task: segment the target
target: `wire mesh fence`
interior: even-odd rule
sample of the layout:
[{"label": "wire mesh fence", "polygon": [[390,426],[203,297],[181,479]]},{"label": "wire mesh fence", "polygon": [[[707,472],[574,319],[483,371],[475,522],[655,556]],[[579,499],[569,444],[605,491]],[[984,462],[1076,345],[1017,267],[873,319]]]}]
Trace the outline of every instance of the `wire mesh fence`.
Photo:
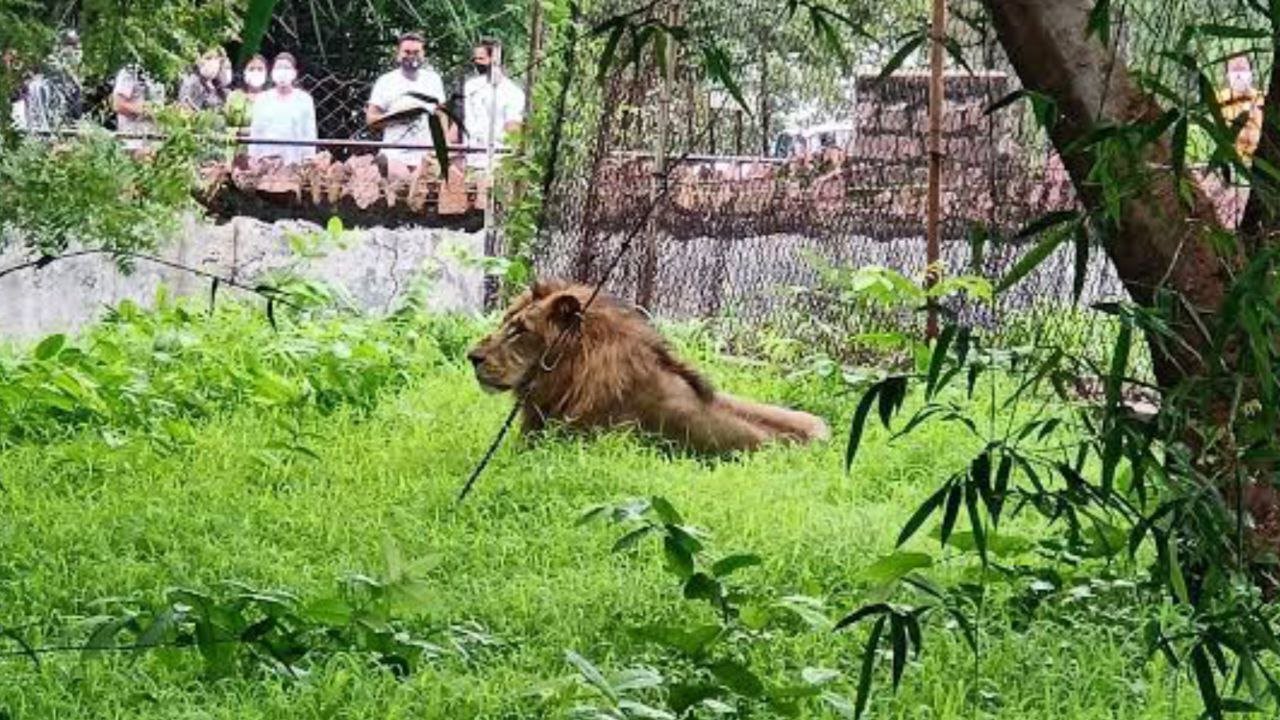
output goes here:
[{"label": "wire mesh fence", "polygon": [[[833,353],[849,355],[860,336],[923,328],[919,314],[848,301],[848,288],[832,282],[830,269],[880,265],[922,280],[926,267],[924,228],[927,181],[928,75],[908,69],[881,80],[878,68],[842,73],[830,56],[807,57],[782,44],[785,28],[770,33],[742,25],[756,10],[727,14],[715,0],[684,0],[646,5],[652,17],[682,19],[695,35],[732,36],[745,103],[737,103],[708,79],[692,53],[677,53],[666,72],[650,52],[600,85],[590,70],[571,79],[590,114],[582,123],[590,127],[576,162],[557,180],[551,228],[535,253],[539,272],[593,282],[654,189],[654,170],[687,152],[665,203],[656,211],[644,240],[611,278],[607,289],[664,318],[708,319],[781,329]],[[996,282],[1027,254],[1034,240],[1017,239],[1018,231],[1043,214],[1078,206],[1070,178],[1025,103],[988,113],[991,106],[1020,88],[993,35],[967,3],[961,1],[948,32],[967,67],[950,69],[945,78],[946,111],[943,130],[942,262],[948,275],[975,274]],[[1102,356],[1115,328],[1089,305],[1124,297],[1124,288],[1104,253],[1092,246],[1085,259],[1068,241],[1022,281],[989,304],[967,300],[949,304],[961,322],[1007,344],[1041,340]],[[1238,216],[1244,200],[1239,187],[1204,178],[1226,222]],[[1138,40],[1122,22],[1117,40],[1134,45]]]}]

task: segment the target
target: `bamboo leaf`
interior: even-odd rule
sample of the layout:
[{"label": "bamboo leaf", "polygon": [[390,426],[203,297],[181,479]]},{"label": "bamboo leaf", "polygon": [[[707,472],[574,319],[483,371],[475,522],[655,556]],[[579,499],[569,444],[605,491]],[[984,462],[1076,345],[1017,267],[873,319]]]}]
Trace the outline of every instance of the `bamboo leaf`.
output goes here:
[{"label": "bamboo leaf", "polygon": [[862,717],[868,703],[877,650],[886,620],[886,616],[881,616],[873,627],[864,650],[863,659],[855,704],[855,720]]}]

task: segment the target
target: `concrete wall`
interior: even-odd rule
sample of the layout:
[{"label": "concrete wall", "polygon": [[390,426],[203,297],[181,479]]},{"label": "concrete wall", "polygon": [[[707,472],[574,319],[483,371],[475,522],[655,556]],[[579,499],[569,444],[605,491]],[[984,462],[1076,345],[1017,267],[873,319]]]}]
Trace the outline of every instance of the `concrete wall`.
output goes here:
[{"label": "concrete wall", "polygon": [[[455,248],[473,257],[482,253],[484,236],[447,230],[418,228],[351,230],[344,235],[345,249],[326,245],[323,256],[305,260],[292,250],[287,236],[323,230],[309,223],[286,221],[270,224],[241,216],[219,226],[194,218],[186,220],[181,236],[156,253],[159,257],[252,285],[268,271],[292,267],[307,276],[343,286],[359,308],[376,314],[393,310],[417,278],[428,272],[433,278],[429,303],[434,309],[478,312],[482,306],[482,274],[459,260]],[[128,299],[145,306],[151,304],[162,283],[174,294],[207,297],[211,280],[147,262],[139,262],[131,275],[122,274],[108,258],[91,256],[58,261],[38,270],[28,269],[0,277],[0,339],[23,341],[55,332],[72,332],[97,319],[107,307]],[[0,270],[31,259],[12,239],[6,247],[0,242]],[[219,291],[220,297],[245,294],[224,286]]]}]

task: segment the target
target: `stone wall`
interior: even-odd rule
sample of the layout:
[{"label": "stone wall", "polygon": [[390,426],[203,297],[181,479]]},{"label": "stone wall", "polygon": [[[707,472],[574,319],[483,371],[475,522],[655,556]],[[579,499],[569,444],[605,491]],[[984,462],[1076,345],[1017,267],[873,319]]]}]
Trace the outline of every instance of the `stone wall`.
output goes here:
[{"label": "stone wall", "polygon": [[[343,286],[359,309],[378,314],[393,310],[419,277],[431,273],[430,305],[433,309],[478,312],[482,307],[482,273],[459,260],[455,249],[473,257],[482,253],[483,234],[447,230],[416,228],[349,230],[344,237],[345,248],[326,248],[324,256],[303,260],[290,248],[289,235],[321,230],[318,226],[298,221],[282,221],[271,224],[240,216],[222,225],[188,218],[181,235],[156,254],[161,258],[251,285],[270,271],[294,266],[302,275]],[[0,339],[23,341],[54,332],[72,332],[99,318],[106,308],[127,299],[146,306],[152,303],[162,283],[175,295],[208,297],[211,281],[193,274],[143,261],[129,275],[121,273],[107,257],[87,256],[58,261],[38,270],[28,269],[0,277]],[[0,270],[31,259],[13,242],[0,249]],[[218,296],[246,294],[223,286]]]}]

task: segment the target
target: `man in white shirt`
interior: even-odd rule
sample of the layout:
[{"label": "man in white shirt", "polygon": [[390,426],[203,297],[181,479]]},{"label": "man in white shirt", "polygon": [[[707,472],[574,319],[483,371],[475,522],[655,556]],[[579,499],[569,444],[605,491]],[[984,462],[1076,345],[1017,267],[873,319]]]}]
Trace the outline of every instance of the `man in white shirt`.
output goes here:
[{"label": "man in white shirt", "polygon": [[[487,150],[491,138],[495,150],[506,147],[504,141],[506,134],[519,128],[523,120],[525,101],[525,94],[517,84],[505,76],[501,69],[501,44],[495,39],[482,39],[473,50],[474,75],[463,84],[465,144],[469,149],[467,156],[467,168],[474,172],[491,173],[493,169]],[[494,167],[501,157],[496,151],[493,156]]]},{"label": "man in white shirt", "polygon": [[[420,34],[411,32],[399,36],[397,44],[397,60],[399,67],[379,77],[373,86],[366,110],[366,121],[370,128],[381,129],[384,142],[416,143],[433,145],[428,118],[445,99],[444,85],[440,75],[425,62],[425,41]],[[384,148],[379,152],[388,162],[412,170],[421,164],[427,155],[426,150]],[[408,118],[387,118],[402,112],[410,112]],[[413,97],[410,93],[425,96],[434,100],[424,100]]]}]

